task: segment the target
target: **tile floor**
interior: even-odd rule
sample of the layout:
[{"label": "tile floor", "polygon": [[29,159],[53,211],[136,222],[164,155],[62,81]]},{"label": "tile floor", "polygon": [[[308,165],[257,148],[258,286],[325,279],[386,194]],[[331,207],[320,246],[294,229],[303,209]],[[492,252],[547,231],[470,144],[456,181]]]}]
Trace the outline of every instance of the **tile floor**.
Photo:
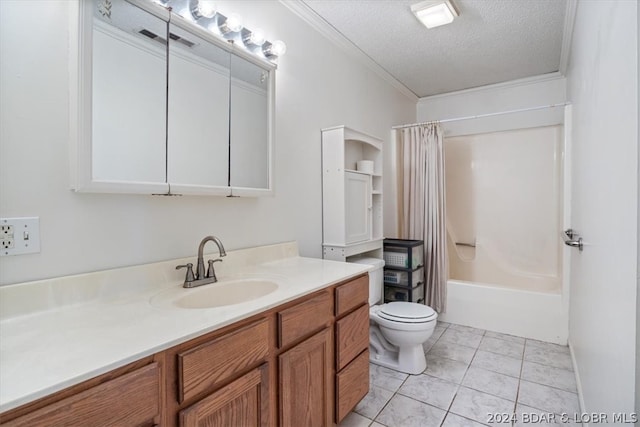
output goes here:
[{"label": "tile floor", "polygon": [[[562,413],[570,414],[579,413],[578,395],[568,347],[443,322],[439,322],[432,336],[424,345],[427,358],[427,368],[421,375],[409,375],[371,364],[369,393],[339,427],[381,426],[394,427],[444,427],[494,425],[512,425],[577,425],[569,421],[563,424]],[[516,414],[507,418],[490,420],[488,414]]]}]

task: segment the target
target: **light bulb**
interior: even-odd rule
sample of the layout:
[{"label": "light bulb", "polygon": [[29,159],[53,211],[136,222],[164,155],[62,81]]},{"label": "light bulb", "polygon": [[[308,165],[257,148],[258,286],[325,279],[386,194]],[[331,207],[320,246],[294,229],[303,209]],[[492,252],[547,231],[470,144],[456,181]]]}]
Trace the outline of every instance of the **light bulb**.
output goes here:
[{"label": "light bulb", "polygon": [[187,20],[191,21],[195,21],[198,17],[196,13],[195,9],[191,10],[187,7],[185,7],[177,12],[178,15],[181,16]]},{"label": "light bulb", "polygon": [[233,13],[229,15],[229,16],[225,22],[224,25],[228,31],[233,32],[237,32],[241,30],[243,26],[242,19],[242,18],[239,14]]},{"label": "light bulb", "polygon": [[263,30],[261,29],[257,29],[253,31],[252,31],[248,39],[248,43],[258,46],[262,46],[266,40],[266,38]]},{"label": "light bulb", "polygon": [[215,16],[216,12],[216,3],[211,0],[198,0],[196,8],[196,11],[199,16],[207,18],[211,18]]},{"label": "light bulb", "polygon": [[285,54],[286,52],[286,45],[283,41],[279,40],[275,40],[277,41],[274,41],[270,49],[270,54],[277,56],[281,56]]}]

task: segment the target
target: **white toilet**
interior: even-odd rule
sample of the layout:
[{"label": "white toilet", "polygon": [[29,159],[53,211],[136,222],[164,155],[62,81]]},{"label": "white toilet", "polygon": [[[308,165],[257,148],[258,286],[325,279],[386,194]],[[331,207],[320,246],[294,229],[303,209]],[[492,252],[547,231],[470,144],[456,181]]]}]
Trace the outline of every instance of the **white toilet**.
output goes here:
[{"label": "white toilet", "polygon": [[351,262],[373,265],[375,269],[369,272],[370,279],[369,292],[370,316],[370,362],[409,374],[420,374],[426,369],[426,360],[422,344],[428,340],[434,331],[437,319],[437,313],[431,308],[422,304],[406,302],[393,302],[379,305],[375,305],[382,299],[383,283],[383,271],[384,261],[376,258],[362,258],[351,260]]}]

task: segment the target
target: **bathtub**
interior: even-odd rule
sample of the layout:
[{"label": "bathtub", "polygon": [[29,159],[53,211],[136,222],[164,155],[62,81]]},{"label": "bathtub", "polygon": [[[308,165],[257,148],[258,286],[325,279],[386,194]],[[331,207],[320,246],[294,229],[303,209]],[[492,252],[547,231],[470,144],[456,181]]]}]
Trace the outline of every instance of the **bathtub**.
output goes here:
[{"label": "bathtub", "polygon": [[470,326],[477,328],[566,345],[568,336],[568,317],[563,298],[560,292],[545,292],[508,288],[503,286],[449,279],[447,286],[447,305],[446,312],[439,315],[439,320],[452,323]]},{"label": "bathtub", "polygon": [[463,246],[456,247],[450,234],[448,240],[450,275],[447,285],[447,312],[439,315],[439,320],[514,335],[566,345],[568,336],[568,317],[567,302],[562,293],[562,271],[552,274],[536,274],[516,269],[501,260],[479,240],[474,248]]}]

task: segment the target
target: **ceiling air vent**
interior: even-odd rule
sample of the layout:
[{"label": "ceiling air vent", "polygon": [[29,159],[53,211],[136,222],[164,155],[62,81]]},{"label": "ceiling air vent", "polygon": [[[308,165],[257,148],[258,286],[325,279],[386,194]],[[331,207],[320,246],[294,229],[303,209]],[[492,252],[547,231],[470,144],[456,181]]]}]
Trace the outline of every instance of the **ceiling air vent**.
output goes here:
[{"label": "ceiling air vent", "polygon": [[138,33],[147,37],[164,45],[166,45],[166,39],[165,39],[154,33],[146,29],[142,29],[138,31]]},{"label": "ceiling air vent", "polygon": [[194,46],[196,44],[192,42],[173,33],[169,33],[169,38],[180,43],[181,43],[190,48]]}]

